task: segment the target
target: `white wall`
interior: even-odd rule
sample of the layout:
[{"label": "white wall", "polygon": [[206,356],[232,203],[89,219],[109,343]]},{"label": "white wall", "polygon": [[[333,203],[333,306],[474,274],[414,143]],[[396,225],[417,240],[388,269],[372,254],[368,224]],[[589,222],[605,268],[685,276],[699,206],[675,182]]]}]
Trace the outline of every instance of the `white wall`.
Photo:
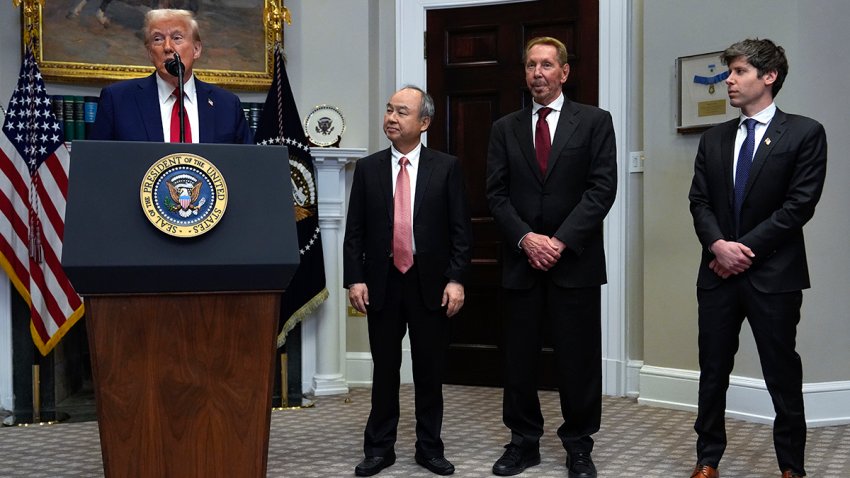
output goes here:
[{"label": "white wall", "polygon": [[[677,57],[721,50],[736,41],[749,37],[770,38],[785,48],[790,64],[789,76],[776,101],[781,110],[812,116],[825,124],[830,152],[826,188],[814,218],[806,227],[807,240],[813,288],[805,292],[797,347],[803,361],[806,392],[830,388],[838,396],[850,390],[850,369],[843,365],[849,363],[850,315],[850,257],[843,248],[848,244],[850,191],[845,185],[850,179],[850,164],[843,158],[850,145],[847,117],[850,105],[845,88],[850,69],[841,52],[850,41],[850,31],[844,23],[850,16],[850,4],[844,0],[800,2],[793,0],[716,0],[710,3],[694,0],[654,0],[644,2],[644,94],[643,139],[646,152],[644,222],[644,362],[652,371],[641,382],[642,398],[668,399],[681,405],[696,401],[694,380],[698,369],[695,282],[700,247],[694,233],[687,198],[699,135],[680,135],[675,132],[676,92],[673,63]],[[745,326],[733,376],[740,377],[740,389],[748,379],[755,379],[755,389],[764,389],[756,350],[749,328]],[[839,408],[833,411],[850,421],[847,405],[831,403]],[[689,383],[684,387],[672,386],[678,379]],[[668,390],[655,380],[667,379]],[[807,395],[807,413],[811,411]]]}]

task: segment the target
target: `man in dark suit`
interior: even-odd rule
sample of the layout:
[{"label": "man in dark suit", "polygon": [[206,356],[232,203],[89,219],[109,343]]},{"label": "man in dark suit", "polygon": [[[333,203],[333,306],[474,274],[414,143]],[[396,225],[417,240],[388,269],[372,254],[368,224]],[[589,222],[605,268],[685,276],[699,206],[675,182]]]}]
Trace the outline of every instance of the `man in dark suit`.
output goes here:
[{"label": "man in dark suit", "polygon": [[603,221],[615,199],[617,177],[615,137],[610,114],[598,108],[569,101],[561,92],[569,74],[565,44],[554,38],[542,37],[528,41],[524,61],[527,83],[534,103],[495,122],[491,132],[487,168],[487,195],[492,215],[503,236],[502,285],[505,290],[505,373],[503,421],[511,431],[511,440],[501,458],[493,465],[493,472],[500,476],[515,475],[540,462],[539,440],[543,433],[543,420],[537,395],[537,380],[542,334],[551,335],[555,348],[561,407],[564,420],[557,433],[567,452],[566,464],[570,478],[596,477],[596,470],[590,455],[594,444],[591,435],[599,430],[601,417],[601,307],[600,286],[607,281],[603,245]]},{"label": "man in dark suit", "polygon": [[198,26],[191,12],[185,10],[159,9],[149,11],[145,17],[144,31],[145,45],[156,71],[148,77],[120,82],[102,89],[93,131],[88,139],[130,141],[179,142],[179,122],[176,102],[178,79],[167,71],[165,63],[178,53],[184,66],[185,142],[204,143],[254,143],[240,101],[236,95],[197,79],[192,74],[193,64],[201,55],[202,47]]},{"label": "man in dark suit", "polygon": [[349,290],[349,301],[356,310],[367,315],[370,346],[374,366],[371,410],[364,434],[364,459],[355,468],[356,476],[372,476],[395,462],[394,446],[399,418],[399,393],[402,337],[409,328],[415,392],[416,440],[415,461],[435,474],[451,475],[455,468],[444,456],[444,446],[440,436],[443,409],[442,381],[448,337],[448,319],[459,311],[464,301],[464,276],[470,260],[471,225],[462,172],[458,158],[421,146],[420,136],[429,126],[434,113],[433,99],[420,89],[408,86],[395,93],[386,105],[383,127],[392,147],[359,160],[355,170],[350,196],[344,243],[344,283]]},{"label": "man in dark suit", "polygon": [[726,444],[724,417],[726,394],[743,319],[748,318],[759,353],[764,378],[775,408],[774,444],[783,478],[805,476],[804,463],[806,428],[802,390],[802,365],[795,346],[803,289],[810,287],[802,226],[812,217],[825,181],[827,146],[824,127],[810,118],[784,113],[773,102],[787,75],[788,65],[783,48],[766,39],[737,42],[720,54],[730,73],[726,81],[731,105],[741,109],[741,117],[709,129],[701,138],[695,161],[695,170],[689,198],[695,229],[703,249],[697,282],[700,378],[697,420],[697,464],[691,477],[714,478]]}]

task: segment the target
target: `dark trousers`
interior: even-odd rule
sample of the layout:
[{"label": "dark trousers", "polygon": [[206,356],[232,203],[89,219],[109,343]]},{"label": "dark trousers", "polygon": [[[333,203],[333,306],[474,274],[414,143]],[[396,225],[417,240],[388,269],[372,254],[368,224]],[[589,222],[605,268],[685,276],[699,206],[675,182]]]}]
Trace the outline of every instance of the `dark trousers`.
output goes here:
[{"label": "dark trousers", "polygon": [[567,452],[592,452],[593,442],[591,435],[599,430],[601,419],[601,385],[602,381],[601,350],[600,287],[578,288],[560,288],[548,280],[540,280],[533,288],[526,290],[506,290],[507,316],[505,320],[505,378],[503,412],[504,423],[512,432],[511,442],[524,449],[536,449],[544,430],[544,422],[537,393],[537,384],[543,333],[551,337],[555,351],[561,409],[564,421],[557,432]]},{"label": "dark trousers", "polygon": [[442,385],[448,336],[448,325],[445,310],[429,311],[422,300],[416,264],[404,275],[390,265],[385,305],[380,311],[368,311],[368,330],[372,357],[374,365],[371,410],[364,434],[364,452],[366,456],[383,456],[392,450],[396,441],[399,418],[399,400],[400,368],[402,359],[401,345],[405,332],[409,328],[415,394],[416,450],[426,458],[443,456],[444,446],[440,436],[443,411]]},{"label": "dark trousers", "polygon": [[790,469],[804,476],[804,455],[806,436],[806,427],[802,389],[802,366],[800,356],[795,352],[796,328],[800,319],[802,291],[777,294],[768,294],[757,291],[744,275],[728,279],[719,287],[712,289],[698,289],[700,382],[699,386],[698,415],[694,427],[698,435],[697,454],[699,462],[717,467],[727,444],[724,418],[729,377],[734,365],[734,357],[739,345],[739,334],[744,318],[748,319],[756,344],[766,385],[772,400],[776,416],[774,423],[774,443],[780,470]]}]

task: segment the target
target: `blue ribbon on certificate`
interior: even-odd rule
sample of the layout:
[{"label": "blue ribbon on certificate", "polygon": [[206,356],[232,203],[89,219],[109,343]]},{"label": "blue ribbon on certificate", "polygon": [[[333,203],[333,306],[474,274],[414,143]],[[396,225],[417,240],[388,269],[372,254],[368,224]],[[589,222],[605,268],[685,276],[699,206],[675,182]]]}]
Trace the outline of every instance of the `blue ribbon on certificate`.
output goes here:
[{"label": "blue ribbon on certificate", "polygon": [[729,70],[713,76],[703,76],[695,75],[693,81],[695,83],[707,85],[712,85],[725,80],[730,74]]}]

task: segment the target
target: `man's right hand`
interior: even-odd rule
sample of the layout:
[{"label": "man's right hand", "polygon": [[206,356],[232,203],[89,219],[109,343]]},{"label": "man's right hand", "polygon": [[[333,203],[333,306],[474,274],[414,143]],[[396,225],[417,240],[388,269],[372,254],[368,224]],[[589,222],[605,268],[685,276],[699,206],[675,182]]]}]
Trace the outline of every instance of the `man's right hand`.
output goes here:
[{"label": "man's right hand", "polygon": [[752,265],[752,260],[755,256],[752,250],[742,243],[719,239],[712,244],[710,248],[715,257],[709,265],[712,270],[724,279],[732,275],[736,275],[745,271]]},{"label": "man's right hand", "polygon": [[364,283],[355,283],[350,285],[348,294],[350,303],[358,312],[365,314],[367,313],[366,308],[369,304],[368,286]]},{"label": "man's right hand", "polygon": [[557,263],[561,256],[561,252],[558,245],[547,236],[530,232],[522,239],[521,246],[527,256],[529,264],[536,269],[547,271]]}]

